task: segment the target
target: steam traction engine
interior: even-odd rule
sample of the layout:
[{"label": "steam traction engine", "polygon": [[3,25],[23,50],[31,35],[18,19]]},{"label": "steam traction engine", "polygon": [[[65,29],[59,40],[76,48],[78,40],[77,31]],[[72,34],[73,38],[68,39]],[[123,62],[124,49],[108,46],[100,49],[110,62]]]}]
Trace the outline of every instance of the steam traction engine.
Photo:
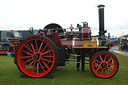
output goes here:
[{"label": "steam traction engine", "polygon": [[[109,50],[108,41],[105,36],[104,23],[104,5],[100,5],[98,6],[99,10],[99,34],[97,39],[92,39],[90,27],[88,27],[88,23],[87,22],[83,22],[83,26],[82,26],[78,24],[76,28],[80,31],[74,31],[74,29],[71,24],[70,31],[67,31],[63,30],[61,26],[57,24],[50,24],[45,27],[44,28],[43,30],[39,30],[39,33],[36,35],[32,35],[23,40],[19,45],[15,53],[15,62],[20,71],[24,74],[30,77],[42,77],[47,75],[51,72],[58,66],[65,66],[65,64],[68,60],[70,56],[70,54],[76,54],[83,55],[83,54],[89,57],[90,64],[90,68],[93,74],[98,77],[103,78],[109,78],[113,76],[117,73],[119,66],[118,60],[117,60],[116,56],[108,51]],[[32,31],[33,30],[29,30],[30,35]]]}]

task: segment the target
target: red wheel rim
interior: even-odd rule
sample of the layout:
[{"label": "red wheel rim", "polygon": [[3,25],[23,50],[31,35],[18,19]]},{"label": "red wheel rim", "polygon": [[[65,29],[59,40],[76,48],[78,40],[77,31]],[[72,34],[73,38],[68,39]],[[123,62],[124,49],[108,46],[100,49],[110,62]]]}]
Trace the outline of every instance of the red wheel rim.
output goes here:
[{"label": "red wheel rim", "polygon": [[99,54],[95,56],[92,60],[91,64],[91,68],[94,74],[99,77],[103,78],[107,78],[111,77],[116,73],[118,69],[118,65],[117,61],[115,57],[107,53],[99,53]]},{"label": "red wheel rim", "polygon": [[26,40],[20,45],[18,49],[16,58],[17,60],[17,64],[20,70],[27,75],[31,77],[41,77],[46,75],[51,71],[54,66],[55,62],[55,55],[54,50],[50,44],[45,40],[41,38],[37,38],[38,37],[34,38],[31,38]]}]

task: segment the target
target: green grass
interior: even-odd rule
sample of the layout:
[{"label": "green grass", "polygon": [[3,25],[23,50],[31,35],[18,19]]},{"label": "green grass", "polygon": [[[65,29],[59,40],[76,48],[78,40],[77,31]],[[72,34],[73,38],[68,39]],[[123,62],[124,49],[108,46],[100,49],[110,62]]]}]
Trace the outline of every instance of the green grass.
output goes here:
[{"label": "green grass", "polygon": [[0,56],[0,85],[124,85],[128,84],[128,57],[116,54],[116,55],[118,59],[120,64],[119,66],[119,70],[117,74],[113,77],[108,79],[101,79],[94,76],[91,72],[88,64],[86,64],[86,72],[78,71],[76,71],[76,65],[75,63],[71,63],[67,66],[62,67],[58,67],[55,71],[53,71],[51,75],[55,76],[54,77],[54,79],[37,78],[22,78],[20,77],[21,73],[18,69],[16,65],[13,62],[13,58],[6,56]]},{"label": "green grass", "polygon": [[121,44],[117,44],[116,46],[121,47]]}]

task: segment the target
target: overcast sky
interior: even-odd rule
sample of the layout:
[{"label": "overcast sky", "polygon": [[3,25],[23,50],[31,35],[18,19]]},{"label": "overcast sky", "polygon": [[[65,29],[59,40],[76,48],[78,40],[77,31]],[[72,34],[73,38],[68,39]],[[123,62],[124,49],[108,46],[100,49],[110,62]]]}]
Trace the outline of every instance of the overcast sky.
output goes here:
[{"label": "overcast sky", "polygon": [[63,27],[63,28],[67,28],[71,25],[69,24],[73,24],[74,27],[76,27],[76,24],[81,22],[86,21],[88,22],[91,28],[93,36],[98,34],[99,27],[98,18],[98,10],[97,5],[102,4],[106,5],[105,6],[105,31],[106,29],[108,34],[108,32],[112,35],[117,37],[121,35],[128,34],[128,9],[127,11],[128,5],[128,0],[0,0],[0,30],[27,30],[31,27],[33,27],[36,29],[42,28],[43,30],[43,27],[50,23],[57,23]]}]

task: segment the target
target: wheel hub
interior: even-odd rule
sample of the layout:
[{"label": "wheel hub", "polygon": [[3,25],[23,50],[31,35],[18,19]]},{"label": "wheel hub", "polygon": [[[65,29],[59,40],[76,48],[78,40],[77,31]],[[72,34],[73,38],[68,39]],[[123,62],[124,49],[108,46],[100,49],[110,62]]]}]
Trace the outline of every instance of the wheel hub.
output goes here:
[{"label": "wheel hub", "polygon": [[104,69],[105,67],[106,69],[107,65],[106,63],[102,63],[101,65]]},{"label": "wheel hub", "polygon": [[33,58],[36,60],[38,60],[40,55],[38,52],[37,54],[35,54]]}]

